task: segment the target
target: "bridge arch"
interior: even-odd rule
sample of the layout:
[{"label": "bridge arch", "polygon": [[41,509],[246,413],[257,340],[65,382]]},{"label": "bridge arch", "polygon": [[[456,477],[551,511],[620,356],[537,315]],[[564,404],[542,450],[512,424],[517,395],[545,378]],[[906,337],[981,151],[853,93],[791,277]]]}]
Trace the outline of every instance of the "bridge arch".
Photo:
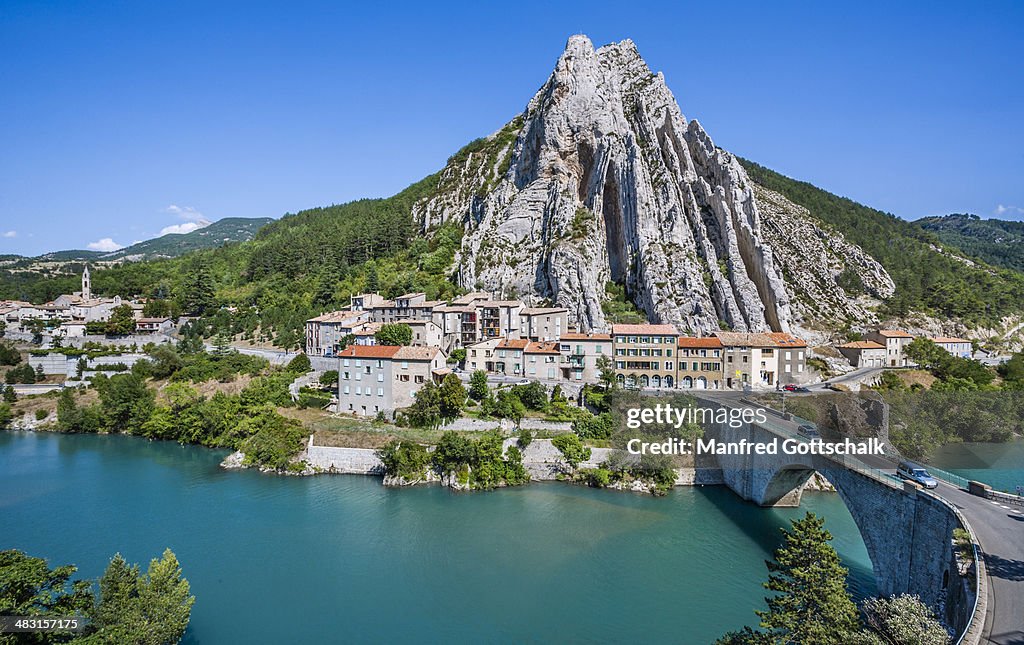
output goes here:
[{"label": "bridge arch", "polygon": [[[779,454],[746,454],[716,455],[711,459],[721,470],[724,483],[744,499],[762,506],[799,506],[803,490],[814,473],[818,472],[834,486],[857,526],[869,556],[879,593],[884,596],[905,593],[915,594],[935,610],[942,608],[947,595],[943,583],[953,566],[952,533],[959,524],[955,514],[938,498],[926,492],[904,487],[899,483],[861,469],[847,467],[841,461],[819,455],[785,455],[780,448]],[[733,429],[726,424],[712,424],[705,428],[705,435],[722,442],[782,443],[782,438],[774,431],[752,423]]]}]

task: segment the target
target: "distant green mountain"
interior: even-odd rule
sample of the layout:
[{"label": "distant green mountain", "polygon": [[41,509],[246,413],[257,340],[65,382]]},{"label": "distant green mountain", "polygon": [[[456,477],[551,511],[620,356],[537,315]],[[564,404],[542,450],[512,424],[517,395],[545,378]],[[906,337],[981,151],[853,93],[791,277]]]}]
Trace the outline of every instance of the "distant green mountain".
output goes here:
[{"label": "distant green mountain", "polygon": [[46,253],[36,258],[24,258],[27,259],[33,259],[39,261],[50,261],[59,262],[78,261],[85,260],[90,261],[100,259],[105,252],[88,250],[65,250]]},{"label": "distant green mountain", "polygon": [[82,258],[107,261],[118,260],[144,260],[177,257],[193,251],[220,247],[226,244],[248,241],[254,237],[259,229],[274,220],[270,218],[224,218],[195,231],[183,234],[169,234],[149,240],[143,241],[110,253],[99,253],[93,258]]},{"label": "distant green mountain", "polygon": [[957,248],[964,253],[981,259],[993,265],[1024,272],[1024,222],[1009,221],[996,219],[984,219],[972,214],[953,214],[945,216],[920,218],[915,223],[936,235],[943,243]]},{"label": "distant green mountain", "polygon": [[1024,273],[979,262],[971,266],[960,257],[965,252],[941,239],[937,234],[919,225],[828,192],[809,183],[793,179],[748,160],[740,159],[752,181],[808,209],[813,217],[842,234],[848,240],[858,245],[884,267],[896,284],[896,293],[883,304],[883,313],[901,316],[912,311],[922,311],[946,317],[956,317],[971,325],[993,324],[1005,315],[1024,311]]}]

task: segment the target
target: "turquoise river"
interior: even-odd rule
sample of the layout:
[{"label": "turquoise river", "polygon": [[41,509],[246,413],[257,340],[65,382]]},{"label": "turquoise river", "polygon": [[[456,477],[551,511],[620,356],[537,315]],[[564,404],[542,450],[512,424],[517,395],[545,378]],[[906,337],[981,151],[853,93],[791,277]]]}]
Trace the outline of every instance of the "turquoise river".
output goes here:
[{"label": "turquoise river", "polygon": [[457,494],[438,487],[386,490],[377,478],[358,476],[285,477],[219,469],[224,452],[120,436],[85,436],[0,432],[0,548],[18,548],[56,564],[75,563],[82,577],[97,578],[115,552],[143,564],[169,547],[177,553],[197,599],[185,643],[440,642],[554,642],[565,643],[648,642],[708,643],[726,631],[756,621],[753,610],[763,605],[764,561],[780,542],[780,528],[808,509],[826,517],[857,597],[874,591],[866,550],[847,510],[835,494],[807,493],[801,509],[762,509],[741,501],[724,487],[680,488],[663,498],[555,484],[539,484],[487,493]]}]

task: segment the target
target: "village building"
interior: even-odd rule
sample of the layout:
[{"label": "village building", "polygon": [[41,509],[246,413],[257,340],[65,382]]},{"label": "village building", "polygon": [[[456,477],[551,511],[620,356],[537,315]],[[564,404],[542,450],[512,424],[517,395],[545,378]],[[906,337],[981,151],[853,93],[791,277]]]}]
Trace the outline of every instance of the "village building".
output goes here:
[{"label": "village building", "polygon": [[380,301],[372,306],[373,321],[387,323],[401,322],[412,319],[431,319],[434,308],[446,304],[441,301],[428,301],[425,294],[421,292],[409,293],[397,297],[394,301],[387,300]]},{"label": "village building", "polygon": [[525,375],[530,380],[537,379],[553,380],[558,378],[558,364],[560,355],[559,342],[541,342],[529,341],[523,351]]},{"label": "village building", "polygon": [[518,338],[520,334],[521,313],[524,309],[523,302],[516,300],[485,300],[472,303],[477,312],[479,334],[481,339],[496,338]]},{"label": "village building", "polygon": [[382,413],[391,418],[396,410],[408,407],[414,403],[416,394],[427,382],[440,380],[446,372],[444,354],[437,348],[421,347],[353,345],[342,350],[338,357],[339,382],[337,412],[364,416],[375,416]]},{"label": "village building", "polygon": [[474,343],[465,347],[466,353],[465,365],[467,370],[471,372],[480,370],[492,373],[497,373],[494,362],[497,348],[503,339],[494,338]]},{"label": "village building", "polygon": [[679,334],[674,326],[662,324],[615,324],[612,328],[614,343],[616,377],[619,383],[628,387],[653,388],[675,388],[676,370],[676,350]]},{"label": "village building", "polygon": [[154,334],[166,334],[173,330],[174,325],[170,318],[164,317],[145,317],[136,320],[136,333],[141,335]]},{"label": "village building", "polygon": [[768,336],[776,345],[776,354],[778,380],[776,385],[797,384],[806,382],[807,374],[805,370],[807,345],[805,341],[787,333],[777,332],[768,332]]},{"label": "village building", "polygon": [[613,361],[612,335],[608,334],[567,332],[562,334],[559,342],[561,378],[572,381],[595,382],[599,381],[600,373],[597,364],[598,359],[603,356]]},{"label": "village building", "polygon": [[904,367],[911,366],[912,362],[905,356],[904,349],[914,338],[911,334],[898,330],[879,329],[868,333],[866,337],[866,341],[872,341],[883,346],[886,350],[884,367]]},{"label": "village building", "polygon": [[567,308],[548,307],[522,308],[519,314],[519,333],[521,337],[536,341],[556,341],[560,339],[562,334],[569,331],[568,324],[568,312]]},{"label": "village building", "polygon": [[835,347],[850,363],[854,368],[875,367],[886,367],[889,363],[889,359],[886,346],[873,340],[850,341]]},{"label": "village building", "polygon": [[345,310],[327,313],[307,320],[305,326],[305,351],[308,356],[336,356],[345,343],[344,339],[355,333],[355,330],[370,319],[371,313],[365,310]]},{"label": "village building", "polygon": [[962,358],[971,358],[973,354],[973,342],[967,339],[952,337],[933,337],[929,339],[935,344],[954,356]]},{"label": "village building", "polygon": [[719,338],[715,336],[705,337],[679,337],[677,343],[677,387],[682,389],[717,390],[724,388],[723,345]]},{"label": "village building", "polygon": [[468,346],[479,340],[477,311],[473,306],[464,304],[443,305],[433,308],[432,320],[441,329],[442,341],[441,347],[449,353],[454,349]]}]

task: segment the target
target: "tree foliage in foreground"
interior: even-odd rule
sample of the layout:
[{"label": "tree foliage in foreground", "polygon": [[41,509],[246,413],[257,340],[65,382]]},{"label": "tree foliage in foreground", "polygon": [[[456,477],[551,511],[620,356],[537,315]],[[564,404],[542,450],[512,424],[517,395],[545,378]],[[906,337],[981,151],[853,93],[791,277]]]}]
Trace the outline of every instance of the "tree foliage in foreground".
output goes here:
[{"label": "tree foliage in foreground", "polygon": [[716,645],[946,645],[949,641],[948,634],[928,608],[915,596],[906,595],[888,598],[870,598],[862,606],[866,624],[862,624],[859,612],[850,596],[846,583],[847,570],[841,565],[838,555],[829,543],[833,537],[824,527],[824,519],[808,512],[804,518],[792,521],[792,529],[784,530],[783,544],[774,552],[774,560],[766,562],[770,578],[763,586],[776,594],[765,599],[769,609],[755,611],[760,619],[760,630],[747,627],[727,634],[716,641]]},{"label": "tree foliage in foreground", "polygon": [[15,550],[0,551],[0,615],[40,617],[84,617],[88,623],[84,631],[78,632],[0,635],[0,643],[75,643],[81,645],[100,645],[127,643],[135,645],[164,645],[178,642],[187,628],[195,599],[174,553],[167,548],[160,559],[152,560],[145,575],[141,574],[138,566],[129,564],[117,553],[98,582],[98,595],[94,595],[92,582],[82,580],[69,581],[77,569],[71,564],[50,569],[46,561]]}]

